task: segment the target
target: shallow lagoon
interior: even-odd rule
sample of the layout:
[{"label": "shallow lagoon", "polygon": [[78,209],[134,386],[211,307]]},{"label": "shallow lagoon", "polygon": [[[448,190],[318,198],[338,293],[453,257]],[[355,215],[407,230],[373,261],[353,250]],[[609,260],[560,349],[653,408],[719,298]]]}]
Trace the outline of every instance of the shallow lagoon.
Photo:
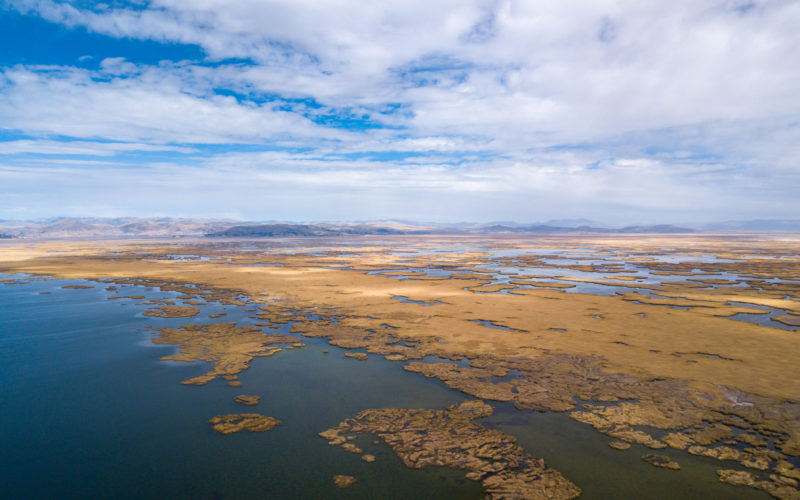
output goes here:
[{"label": "shallow lagoon", "polygon": [[[385,444],[374,445],[370,436],[355,442],[378,460],[367,465],[358,456],[330,446],[316,434],[369,407],[441,408],[470,398],[436,380],[403,371],[402,364],[371,355],[365,363],[343,357],[343,350],[329,345],[322,339],[304,339],[307,347],[253,360],[249,369],[239,375],[244,387],[228,387],[222,379],[200,387],[180,385],[180,381],[205,372],[205,364],[158,361],[159,357],[172,353],[174,347],[152,345],[146,325],[161,327],[192,323],[231,322],[253,325],[246,306],[205,305],[195,318],[165,319],[142,316],[147,306],[135,304],[151,298],[172,299],[181,294],[126,285],[111,293],[103,283],[33,279],[26,284],[0,285],[0,415],[3,476],[1,498],[91,497],[138,498],[314,498],[481,498],[481,485],[465,479],[462,471],[437,468],[409,470]],[[528,454],[542,458],[586,491],[582,498],[668,498],[683,497],[768,498],[762,493],[718,483],[714,471],[730,464],[666,451],[684,467],[678,472],[656,469],[638,459],[647,449],[635,446],[624,453],[607,448],[608,438],[562,414],[524,412],[497,403],[498,412],[483,423],[517,436]],[[282,419],[283,425],[265,433],[246,433],[224,436],[212,432],[206,420],[217,414],[256,412]],[[336,474],[356,475],[360,482],[344,491],[333,486],[331,477]],[[232,402],[237,394],[254,394],[262,397],[260,406],[246,407]],[[146,299],[107,299],[113,295],[146,295]],[[92,289],[64,290],[62,285],[92,285]],[[212,321],[207,315],[223,311],[228,315]],[[276,332],[287,333],[286,325]]]}]

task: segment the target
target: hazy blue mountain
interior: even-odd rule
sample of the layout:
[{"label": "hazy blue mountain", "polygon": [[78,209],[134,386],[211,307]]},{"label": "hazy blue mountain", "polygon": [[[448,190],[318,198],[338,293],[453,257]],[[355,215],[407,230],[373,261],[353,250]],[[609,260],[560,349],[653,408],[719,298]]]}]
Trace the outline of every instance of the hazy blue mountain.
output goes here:
[{"label": "hazy blue mountain", "polygon": [[583,227],[600,227],[604,225],[596,221],[591,220],[583,218],[569,218],[567,219],[555,219],[546,221],[544,225],[560,227],[570,227],[574,228]]},{"label": "hazy blue mountain", "polygon": [[486,223],[417,223],[405,220],[300,223],[275,221],[235,221],[228,219],[197,219],[164,217],[146,218],[122,217],[111,218],[93,217],[79,218],[54,217],[29,221],[0,221],[0,233],[5,238],[15,237],[30,238],[121,238],[144,237],[216,237],[220,238],[305,237],[358,235],[419,235],[430,234],[453,235],[508,234],[672,234],[702,232],[763,232],[800,231],[800,220],[767,220],[733,221],[694,226],[669,224],[633,225],[620,228],[603,226],[586,219],[568,219],[554,220],[547,223],[521,223],[510,221]]},{"label": "hazy blue mountain", "polygon": [[786,220],[763,219],[753,220],[729,221],[717,223],[711,223],[701,226],[703,229],[717,231],[800,231],[800,219]]}]

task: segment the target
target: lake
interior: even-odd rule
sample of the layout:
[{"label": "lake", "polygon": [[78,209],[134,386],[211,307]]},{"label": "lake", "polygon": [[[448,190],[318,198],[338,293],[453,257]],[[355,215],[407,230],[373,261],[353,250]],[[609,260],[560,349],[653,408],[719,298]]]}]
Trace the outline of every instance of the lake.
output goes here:
[{"label": "lake", "polygon": [[[435,380],[404,371],[401,364],[371,354],[366,362],[343,357],[345,350],[328,345],[324,339],[305,338],[306,347],[252,360],[250,368],[239,375],[243,387],[229,387],[222,378],[200,387],[180,385],[180,381],[205,373],[208,365],[158,360],[176,349],[151,343],[151,327],[175,327],[189,323],[236,322],[240,325],[255,325],[247,306],[202,305],[194,318],[155,318],[142,315],[149,306],[138,304],[151,299],[175,299],[181,294],[135,285],[119,285],[116,291],[105,290],[109,283],[39,279],[2,275],[19,281],[0,285],[0,440],[2,476],[0,495],[4,498],[422,498],[482,498],[481,484],[465,479],[463,471],[442,468],[408,469],[385,443],[375,444],[372,436],[360,437],[355,443],[378,458],[374,463],[364,463],[359,456],[331,446],[316,434],[367,408],[442,408],[471,398]],[[494,404],[498,413],[480,422],[516,436],[529,454],[541,457],[584,490],[583,498],[769,498],[760,492],[719,483],[714,471],[730,464],[667,450],[662,452],[681,462],[682,471],[667,471],[647,465],[638,458],[651,450],[636,445],[624,453],[607,447],[608,438],[563,414],[520,411],[507,404]],[[216,434],[207,423],[213,415],[252,412],[279,418],[283,425],[265,433]],[[356,476],[359,483],[340,491],[331,480],[338,473]],[[243,406],[232,401],[239,394],[261,395],[259,406]],[[108,300],[110,296],[142,295],[146,298]],[[274,332],[287,334],[291,325],[284,325]],[[227,312],[225,317],[210,319],[209,314]],[[75,285],[92,288],[63,289]]]}]

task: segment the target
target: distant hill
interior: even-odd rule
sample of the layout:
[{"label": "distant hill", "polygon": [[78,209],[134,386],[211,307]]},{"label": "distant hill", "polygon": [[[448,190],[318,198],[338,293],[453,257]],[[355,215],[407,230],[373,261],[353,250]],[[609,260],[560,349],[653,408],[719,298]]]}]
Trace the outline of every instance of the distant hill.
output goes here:
[{"label": "distant hill", "polygon": [[211,237],[276,237],[299,236],[328,236],[336,234],[335,232],[318,226],[295,225],[285,224],[265,224],[261,225],[238,225],[219,231],[208,233],[204,236]]},{"label": "distant hill", "polygon": [[301,237],[357,235],[380,235],[465,234],[495,234],[512,233],[516,234],[613,233],[693,233],[693,229],[669,225],[631,226],[621,229],[583,226],[577,227],[561,227],[537,224],[529,225],[513,224],[515,225],[500,224],[457,226],[446,225],[434,227],[427,226],[415,227],[407,224],[401,227],[388,227],[381,225],[364,223],[356,225],[342,224],[248,224],[237,225],[220,231],[207,234],[208,237],[234,237],[239,238],[262,237]]},{"label": "distant hill", "polygon": [[752,232],[766,231],[770,232],[775,231],[800,231],[800,220],[796,219],[790,220],[764,219],[758,219],[756,220],[729,221],[718,223],[711,223],[701,226],[703,229],[715,231],[754,231]]},{"label": "distant hill", "polygon": [[660,225],[636,226],[628,226],[618,230],[615,232],[624,233],[657,233],[664,234],[687,233],[693,233],[698,231],[693,229],[671,225],[662,224]]},{"label": "distant hill", "polygon": [[478,226],[475,232],[501,233],[505,232],[520,233],[547,233],[571,231],[571,228],[563,228],[545,225],[525,225],[493,224],[494,225]]},{"label": "distant hill", "polygon": [[240,238],[255,237],[292,237],[362,235],[388,235],[411,234],[430,234],[428,230],[410,229],[411,228],[401,229],[383,226],[375,226],[367,224],[337,226],[314,224],[309,225],[289,224],[255,224],[251,225],[239,225],[205,235],[209,237],[236,237]]},{"label": "distant hill", "polygon": [[800,231],[800,220],[771,220],[733,221],[694,228],[667,224],[645,225],[633,225],[620,228],[606,227],[582,223],[591,221],[584,219],[561,219],[563,225],[535,223],[497,222],[485,224],[473,223],[459,223],[439,224],[389,220],[373,222],[337,222],[295,223],[274,221],[264,222],[248,222],[222,219],[136,218],[127,217],[113,218],[90,217],[86,218],[55,217],[30,221],[0,221],[0,238],[85,238],[194,237],[227,238],[312,237],[327,237],[357,235],[464,235],[587,234],[688,234],[700,232],[757,232]]},{"label": "distant hill", "polygon": [[104,218],[51,218],[31,221],[0,221],[0,232],[11,237],[30,238],[106,238],[202,236],[210,232],[221,230],[234,224],[234,221],[180,219]]},{"label": "distant hill", "polygon": [[663,233],[667,234],[686,233],[692,233],[697,231],[690,228],[666,225],[629,226],[622,228],[614,228],[587,226],[566,227],[547,225],[540,225],[516,225],[512,226],[502,225],[497,225],[481,226],[482,232],[495,233],[509,232],[514,233],[542,233],[547,234],[570,233]]},{"label": "distant hill", "polygon": [[582,227],[600,227],[603,225],[595,221],[583,218],[577,218],[575,219],[555,219],[546,221],[544,225],[559,227],[575,228]]}]

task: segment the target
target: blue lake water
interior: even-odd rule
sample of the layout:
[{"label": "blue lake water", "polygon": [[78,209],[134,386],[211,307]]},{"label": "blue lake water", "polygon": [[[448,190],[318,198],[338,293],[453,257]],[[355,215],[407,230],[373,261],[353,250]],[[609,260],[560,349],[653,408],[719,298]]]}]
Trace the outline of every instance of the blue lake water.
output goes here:
[{"label": "blue lake water", "polygon": [[[465,479],[462,472],[446,469],[407,469],[386,445],[374,446],[370,440],[361,447],[379,457],[374,464],[363,463],[358,456],[330,446],[316,434],[369,407],[445,407],[468,397],[403,371],[401,365],[376,358],[363,362],[342,357],[342,351],[315,339],[308,339],[306,348],[281,352],[269,358],[258,358],[240,376],[243,386],[235,389],[219,379],[201,387],[180,385],[180,381],[207,371],[204,363],[163,362],[157,359],[174,351],[172,346],[154,346],[144,325],[175,326],[189,322],[209,322],[207,315],[223,308],[213,303],[195,318],[164,319],[141,316],[147,306],[136,306],[133,300],[107,300],[103,283],[87,290],[64,290],[59,287],[70,282],[39,280],[19,285],[0,285],[0,429],[1,498],[336,498],[415,497],[478,498],[482,496],[480,484]],[[206,422],[216,414],[258,412],[283,420],[283,425],[265,433],[216,434]],[[144,287],[124,286],[112,294],[172,298],[178,293],[147,291]],[[334,474],[356,475],[360,482],[346,490],[338,490],[331,481]],[[232,401],[237,394],[261,395],[261,405],[247,408]],[[249,321],[242,307],[226,307],[228,315],[215,321]]]},{"label": "blue lake water", "polygon": [[[175,327],[188,323],[235,322],[247,326],[256,322],[247,306],[205,305],[196,318],[145,318],[143,300],[174,299],[181,294],[127,284],[107,292],[105,283],[35,279],[18,284],[0,284],[0,478],[0,497],[9,499],[46,498],[181,498],[206,499],[271,498],[482,498],[480,483],[464,479],[464,472],[443,468],[407,469],[386,444],[374,444],[371,436],[359,438],[355,443],[378,458],[374,464],[363,463],[359,456],[331,446],[316,434],[369,407],[443,408],[471,397],[445,387],[441,382],[403,371],[402,364],[371,355],[366,362],[345,358],[342,350],[328,345],[324,339],[304,339],[307,347],[252,360],[251,367],[239,375],[244,386],[235,389],[219,379],[200,387],[180,385],[180,381],[206,372],[207,364],[159,361],[175,348],[151,344],[148,327]],[[497,404],[498,413],[482,422],[515,435],[527,452],[548,462],[586,491],[582,498],[768,498],[759,492],[718,483],[714,470],[733,465],[668,451],[684,468],[677,472],[655,469],[638,458],[649,450],[637,446],[624,453],[607,448],[608,438],[562,414],[519,411],[509,405]],[[280,419],[284,424],[266,433],[241,433],[226,436],[214,433],[206,421],[216,414],[257,412]],[[334,474],[355,475],[359,482],[342,491],[331,483]],[[237,394],[261,395],[260,405],[248,408],[232,401]],[[144,299],[107,299],[113,295],[146,295]],[[78,283],[91,289],[62,289]],[[220,312],[228,315],[212,320],[207,315]],[[288,333],[288,324],[276,332]]]}]

